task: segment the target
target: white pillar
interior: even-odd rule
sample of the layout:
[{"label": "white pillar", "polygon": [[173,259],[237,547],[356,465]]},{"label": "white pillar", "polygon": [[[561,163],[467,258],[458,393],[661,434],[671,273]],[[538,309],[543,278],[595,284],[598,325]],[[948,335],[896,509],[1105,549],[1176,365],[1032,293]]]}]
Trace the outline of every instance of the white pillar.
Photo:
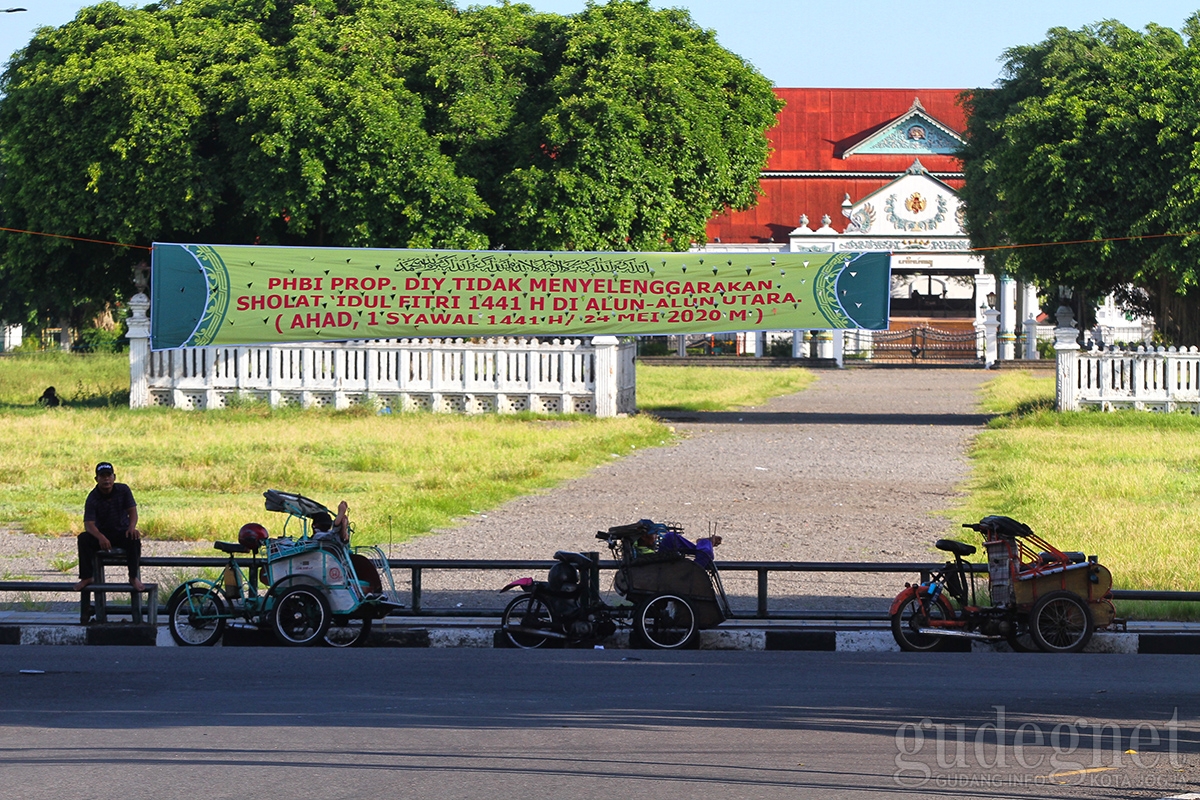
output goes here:
[{"label": "white pillar", "polygon": [[998,332],[1000,324],[1000,312],[995,309],[989,308],[983,312],[983,325],[985,336],[985,351],[984,355],[985,365],[989,369],[994,367],[998,359]]},{"label": "white pillar", "polygon": [[997,307],[1000,313],[1000,326],[998,336],[998,359],[1003,360],[1011,360],[1015,357],[1016,325],[1015,281],[1011,276],[1003,275],[999,281]]},{"label": "white pillar", "polygon": [[677,351],[676,353],[678,357],[686,357],[686,335],[681,334],[676,337],[676,347]]},{"label": "white pillar", "polygon": [[833,357],[835,358],[838,368],[844,368],[844,360],[845,330],[838,329],[833,332]]},{"label": "white pillar", "polygon": [[595,371],[594,375],[595,397],[595,413],[597,417],[613,417],[617,415],[619,390],[618,379],[618,339],[614,336],[596,336],[591,339],[595,352]]},{"label": "white pillar", "polygon": [[832,332],[828,330],[820,330],[815,333],[815,341],[816,357],[823,359],[834,359],[834,349]]},{"label": "white pillar", "polygon": [[1056,367],[1056,407],[1058,411],[1078,411],[1076,392],[1076,381],[1078,365],[1078,354],[1077,331],[1072,309],[1064,305],[1057,308],[1055,335]]},{"label": "white pillar", "polygon": [[0,326],[3,330],[3,344],[0,351],[10,351],[21,346],[23,339],[23,325],[11,325],[6,322],[0,321]]},{"label": "white pillar", "polygon": [[1036,330],[1030,335],[1028,323],[1030,319],[1034,320],[1036,329],[1036,319],[1040,311],[1037,295],[1037,287],[1030,283],[1022,281],[1018,282],[1019,298],[1018,320],[1025,320],[1019,324],[1025,332],[1023,358],[1032,360],[1038,358],[1036,343]]},{"label": "white pillar", "polygon": [[767,349],[766,345],[767,337],[765,331],[755,331],[753,334],[753,340],[754,354],[756,358],[764,357]]},{"label": "white pillar", "polygon": [[129,300],[131,314],[127,321],[127,336],[130,346],[129,354],[130,368],[130,408],[143,408],[149,406],[148,375],[150,352],[149,340],[150,336],[150,320],[147,313],[151,300],[143,293],[139,292]]},{"label": "white pillar", "polygon": [[792,358],[803,358],[805,354],[803,350],[803,340],[804,332],[799,330],[792,330]]},{"label": "white pillar", "polygon": [[1037,347],[1037,331],[1038,325],[1036,317],[1032,314],[1029,315],[1024,324],[1025,332],[1025,347],[1024,358],[1028,360],[1038,360],[1040,357]]},{"label": "white pillar", "polygon": [[996,282],[994,276],[988,273],[981,273],[975,276],[975,288],[976,324],[978,329],[982,330],[984,322],[984,318],[983,314],[987,307],[987,294],[995,292]]}]

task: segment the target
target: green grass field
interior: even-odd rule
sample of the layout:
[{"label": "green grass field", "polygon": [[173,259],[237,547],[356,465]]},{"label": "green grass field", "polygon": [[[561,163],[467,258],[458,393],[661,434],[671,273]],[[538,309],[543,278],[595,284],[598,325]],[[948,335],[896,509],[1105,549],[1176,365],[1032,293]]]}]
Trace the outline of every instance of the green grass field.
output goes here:
[{"label": "green grass field", "polygon": [[[150,538],[190,540],[233,536],[244,522],[258,520],[274,529],[284,517],[264,512],[261,494],[267,487],[300,492],[332,506],[344,498],[351,506],[357,542],[398,542],[581,475],[596,466],[642,448],[669,444],[674,434],[650,414],[618,418],[405,414],[377,415],[364,409],[343,412],[269,408],[259,404],[203,413],[156,409],[129,411],[127,355],[80,356],[52,353],[0,357],[0,438],[15,445],[0,451],[0,521],[16,523],[31,534],[56,535],[80,531],[83,498],[92,485],[92,470],[97,460],[113,460],[120,480],[133,486],[141,511],[140,525]],[[696,380],[676,380],[668,368],[639,368],[639,382],[652,389],[651,407],[721,409],[753,403],[806,385],[812,376],[799,370],[703,370]],[[56,385],[65,405],[56,409],[40,409],[35,401],[47,385]]]},{"label": "green grass field", "polygon": [[[977,438],[972,454],[974,469],[965,505],[953,515],[965,523],[989,514],[1004,514],[1024,522],[1057,548],[1095,554],[1112,570],[1117,588],[1200,591],[1200,539],[1190,529],[1200,510],[1200,420],[1190,415],[1137,412],[1104,413],[1089,411],[1059,414],[1053,411],[1054,378],[1004,372],[986,386],[984,408],[1002,414]],[[1200,618],[1200,604],[1121,604],[1119,614]]]},{"label": "green grass field", "polygon": [[651,412],[663,410],[718,411],[741,406],[758,405],[772,397],[802,390],[816,379],[811,371],[800,368],[790,369],[774,369],[649,366],[639,364],[637,374],[637,396],[639,410]]},{"label": "green grass field", "polygon": [[127,406],[129,397],[129,362],[127,354],[73,354],[51,351],[8,354],[0,358],[0,411],[8,409],[31,408],[47,387],[54,386],[59,397],[66,403],[75,407]]}]

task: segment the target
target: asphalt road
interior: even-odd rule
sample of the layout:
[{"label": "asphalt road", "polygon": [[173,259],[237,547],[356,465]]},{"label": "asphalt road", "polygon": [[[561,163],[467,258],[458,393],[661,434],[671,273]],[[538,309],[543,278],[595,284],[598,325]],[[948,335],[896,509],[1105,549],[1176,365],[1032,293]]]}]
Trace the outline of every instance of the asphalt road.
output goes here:
[{"label": "asphalt road", "polygon": [[627,798],[1160,797],[1191,790],[1200,777],[1200,690],[1195,681],[1196,656],[1172,656],[747,652],[547,651],[380,649],[353,651],[211,648],[0,647],[0,797],[26,800],[214,798]]}]

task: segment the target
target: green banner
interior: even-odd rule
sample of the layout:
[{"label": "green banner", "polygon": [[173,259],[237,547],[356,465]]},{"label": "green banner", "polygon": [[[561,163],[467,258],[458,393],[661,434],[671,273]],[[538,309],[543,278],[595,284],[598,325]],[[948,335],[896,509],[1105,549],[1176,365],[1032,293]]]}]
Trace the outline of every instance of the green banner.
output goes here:
[{"label": "green banner", "polygon": [[503,335],[578,336],[609,334],[673,334],[752,330],[888,328],[890,261],[888,253],[608,253],[461,251],[278,247],[155,243],[152,256],[151,343],[154,349],[194,346],[426,337],[483,337]]}]

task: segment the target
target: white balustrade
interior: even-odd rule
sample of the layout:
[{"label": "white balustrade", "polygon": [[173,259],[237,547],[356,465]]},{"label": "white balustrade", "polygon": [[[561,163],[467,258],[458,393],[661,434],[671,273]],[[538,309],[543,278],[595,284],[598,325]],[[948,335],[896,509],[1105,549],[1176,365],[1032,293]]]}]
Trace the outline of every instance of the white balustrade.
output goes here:
[{"label": "white balustrade", "polygon": [[392,411],[578,413],[609,416],[636,411],[635,344],[612,337],[542,340],[521,338],[376,340],[307,345],[220,346],[154,351],[148,349],[149,326],[143,302],[133,299],[130,329],[131,407],[163,406],[187,409],[219,409],[239,400],[264,400],[273,406],[330,407],[341,409],[364,403]]},{"label": "white balustrade", "polygon": [[1126,349],[1113,346],[1081,348],[1076,341],[1078,335],[1072,311],[1064,306],[1058,309],[1058,326],[1055,330],[1057,363],[1056,406],[1059,411],[1075,411],[1087,407],[1097,407],[1106,411],[1125,409],[1168,412],[1187,411],[1193,414],[1200,414],[1200,349],[1194,346],[1185,348],[1167,347]]},{"label": "white balustrade", "polygon": [[1113,347],[1078,350],[1070,379],[1074,386],[1074,407],[1060,410],[1076,410],[1086,407],[1098,407],[1104,410],[1130,409],[1167,412],[1188,411],[1194,414],[1200,413],[1200,349],[1194,346],[1185,348],[1153,348],[1139,347],[1133,351]]}]

